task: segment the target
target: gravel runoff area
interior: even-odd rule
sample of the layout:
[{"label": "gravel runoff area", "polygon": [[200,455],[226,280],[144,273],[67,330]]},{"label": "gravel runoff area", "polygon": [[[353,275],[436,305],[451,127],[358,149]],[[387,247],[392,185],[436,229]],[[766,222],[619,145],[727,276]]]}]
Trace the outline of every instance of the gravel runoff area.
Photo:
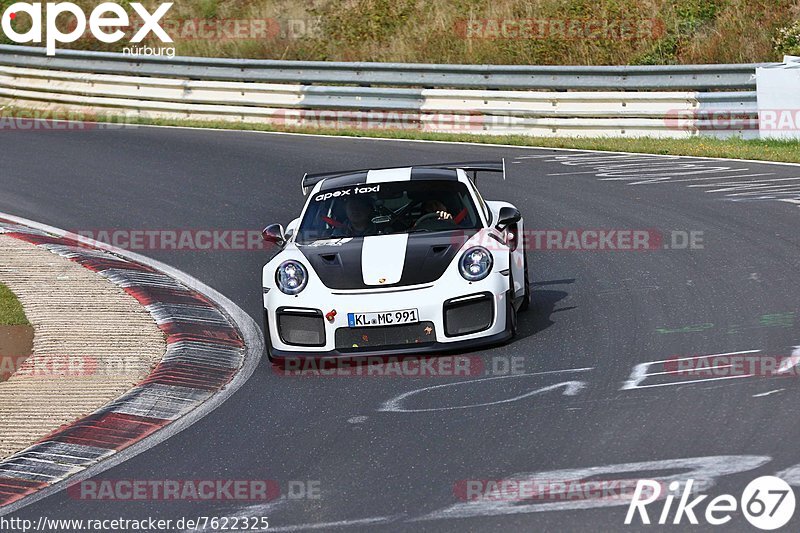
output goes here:
[{"label": "gravel runoff area", "polygon": [[147,311],[131,296],[99,275],[74,262],[29,243],[0,234],[0,281],[16,294],[35,332],[32,354],[7,381],[0,383],[0,459],[21,451],[60,427],[92,412],[120,396],[144,378],[161,359],[166,349],[165,337]]}]

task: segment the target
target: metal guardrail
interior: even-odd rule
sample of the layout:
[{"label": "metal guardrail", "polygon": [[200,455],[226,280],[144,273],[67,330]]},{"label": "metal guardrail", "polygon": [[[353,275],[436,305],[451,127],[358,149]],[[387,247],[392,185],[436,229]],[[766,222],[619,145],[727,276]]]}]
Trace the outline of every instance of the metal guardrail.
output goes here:
[{"label": "metal guardrail", "polygon": [[377,118],[378,127],[471,133],[554,135],[664,136],[679,137],[701,134],[753,136],[753,124],[757,124],[755,65],[717,65],[630,67],[568,67],[498,66],[309,62],[191,58],[135,57],[123,54],[60,50],[56,56],[46,57],[42,48],[0,45],[0,102],[28,108],[60,109],[154,117],[259,122],[290,126],[369,128],[371,118]]},{"label": "metal guardrail", "polygon": [[200,80],[318,84],[334,84],[435,87],[484,89],[617,90],[621,89],[642,90],[712,90],[755,89],[755,68],[769,64],[642,66],[531,66],[461,65],[357,62],[353,63],[175,57],[136,57],[118,53],[59,50],[56,56],[44,56],[42,48],[0,45],[0,65],[55,69],[82,72],[182,78]]}]

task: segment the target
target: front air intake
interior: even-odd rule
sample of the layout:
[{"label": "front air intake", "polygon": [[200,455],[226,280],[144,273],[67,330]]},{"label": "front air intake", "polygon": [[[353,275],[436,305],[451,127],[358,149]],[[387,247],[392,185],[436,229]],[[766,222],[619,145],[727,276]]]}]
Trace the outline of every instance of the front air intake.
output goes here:
[{"label": "front air intake", "polygon": [[446,336],[452,337],[479,332],[490,328],[494,319],[494,304],[492,295],[487,292],[447,300],[444,304],[444,323]]},{"label": "front air intake", "polygon": [[285,344],[299,346],[324,346],[326,342],[325,335],[325,326],[321,310],[288,308],[278,308],[277,313],[277,328],[281,341]]}]

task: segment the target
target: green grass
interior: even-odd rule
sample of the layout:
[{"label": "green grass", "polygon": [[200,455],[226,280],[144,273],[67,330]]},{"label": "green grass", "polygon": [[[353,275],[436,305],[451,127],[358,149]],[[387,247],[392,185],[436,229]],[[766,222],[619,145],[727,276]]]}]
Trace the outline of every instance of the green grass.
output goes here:
[{"label": "green grass", "polygon": [[4,285],[0,284],[0,325],[4,325],[8,326],[15,325],[29,325],[23,309],[17,297]]}]

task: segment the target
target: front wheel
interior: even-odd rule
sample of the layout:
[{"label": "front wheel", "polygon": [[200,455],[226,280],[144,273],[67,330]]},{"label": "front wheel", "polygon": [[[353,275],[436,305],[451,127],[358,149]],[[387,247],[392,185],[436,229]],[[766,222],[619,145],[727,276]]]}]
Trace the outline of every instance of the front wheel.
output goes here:
[{"label": "front wheel", "polygon": [[509,295],[508,299],[506,315],[507,331],[511,332],[510,333],[510,340],[516,337],[517,333],[518,311],[514,304],[512,296],[513,296],[513,292],[509,291],[508,295]]},{"label": "front wheel", "polygon": [[528,263],[526,254],[523,255],[524,261],[524,296],[518,311],[522,312],[527,311],[530,307],[532,298],[530,288],[528,268]]},{"label": "front wheel", "polygon": [[263,322],[264,328],[264,333],[265,349],[268,359],[270,363],[277,364],[278,360],[273,356],[272,351],[272,346],[269,325],[268,311],[264,308],[264,318]]}]

